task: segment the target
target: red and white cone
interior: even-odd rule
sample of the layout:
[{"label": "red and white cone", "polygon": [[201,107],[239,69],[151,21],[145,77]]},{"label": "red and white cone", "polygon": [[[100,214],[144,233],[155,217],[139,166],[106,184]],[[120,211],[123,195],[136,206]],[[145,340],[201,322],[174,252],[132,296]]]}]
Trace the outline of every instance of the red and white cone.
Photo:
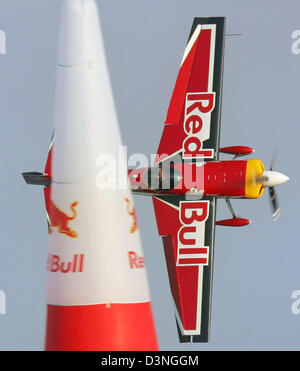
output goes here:
[{"label": "red and white cone", "polygon": [[[50,238],[47,271],[47,298],[48,302],[46,350],[158,350],[158,346],[151,306],[144,260],[132,199],[127,183],[127,165],[121,149],[121,140],[108,71],[96,4],[93,0],[65,0],[62,7],[55,115],[55,135],[52,159],[52,185],[48,200],[49,212]],[[118,166],[114,173],[114,158]]]}]

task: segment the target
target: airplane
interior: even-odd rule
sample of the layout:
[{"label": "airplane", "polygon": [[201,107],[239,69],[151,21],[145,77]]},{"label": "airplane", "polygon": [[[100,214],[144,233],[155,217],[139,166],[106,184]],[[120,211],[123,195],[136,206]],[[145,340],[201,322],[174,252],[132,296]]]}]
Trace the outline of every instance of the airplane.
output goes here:
[{"label": "airplane", "polygon": [[[174,301],[175,313],[180,342],[209,342],[212,293],[215,225],[234,227],[241,227],[250,224],[250,220],[237,216],[229,199],[235,198],[246,199],[256,199],[261,197],[267,187],[269,191],[274,219],[278,218],[280,211],[274,187],[289,180],[287,176],[275,171],[273,163],[268,171],[259,159],[241,160],[240,157],[249,155],[254,152],[253,148],[242,146],[220,147],[221,98],[223,66],[225,17],[195,18],[184,54],[167,114],[161,139],[153,167],[128,170],[132,190],[135,194],[152,195],[159,236],[162,237],[172,296]],[[216,205],[219,198],[225,199],[233,218],[216,221]],[[219,153],[234,155],[233,159],[226,161],[219,161]]]},{"label": "airplane", "polygon": [[[232,207],[231,199],[257,199],[263,195],[265,188],[269,189],[274,221],[279,217],[280,209],[274,187],[284,183],[290,178],[274,170],[274,163],[268,171],[259,159],[241,160],[240,157],[253,154],[254,149],[247,146],[220,147],[220,135],[225,23],[225,17],[210,17],[208,18],[195,18],[192,27],[168,110],[161,139],[153,166],[146,168],[128,169],[128,176],[132,192],[136,194],[152,196],[159,235],[162,237],[179,338],[179,342],[208,342],[210,337],[215,230],[215,226],[242,227],[250,224],[250,220],[237,215]],[[44,173],[33,172],[23,173],[26,183],[45,186],[46,206],[49,215],[49,189],[51,185],[51,172],[52,141]],[[225,200],[232,215],[230,219],[216,221],[216,205],[219,198]],[[235,156],[231,160],[219,161],[219,153]]]}]

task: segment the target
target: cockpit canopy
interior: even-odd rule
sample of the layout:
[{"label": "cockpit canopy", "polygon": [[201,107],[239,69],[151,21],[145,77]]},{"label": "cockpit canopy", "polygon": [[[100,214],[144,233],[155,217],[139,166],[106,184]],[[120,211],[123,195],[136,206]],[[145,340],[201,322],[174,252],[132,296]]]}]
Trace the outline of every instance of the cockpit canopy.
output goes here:
[{"label": "cockpit canopy", "polygon": [[174,188],[181,182],[182,178],[182,174],[173,166],[164,166],[160,165],[151,167],[146,171],[144,177],[145,181],[150,189],[157,190],[169,190]]}]

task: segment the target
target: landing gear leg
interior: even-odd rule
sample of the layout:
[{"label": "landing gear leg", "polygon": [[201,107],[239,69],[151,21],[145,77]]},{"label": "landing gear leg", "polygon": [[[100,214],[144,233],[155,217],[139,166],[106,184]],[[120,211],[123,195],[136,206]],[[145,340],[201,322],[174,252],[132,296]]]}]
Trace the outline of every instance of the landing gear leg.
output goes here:
[{"label": "landing gear leg", "polygon": [[229,209],[234,219],[238,218],[237,217],[237,215],[235,213],[230,200],[227,196],[226,198],[226,202]]}]

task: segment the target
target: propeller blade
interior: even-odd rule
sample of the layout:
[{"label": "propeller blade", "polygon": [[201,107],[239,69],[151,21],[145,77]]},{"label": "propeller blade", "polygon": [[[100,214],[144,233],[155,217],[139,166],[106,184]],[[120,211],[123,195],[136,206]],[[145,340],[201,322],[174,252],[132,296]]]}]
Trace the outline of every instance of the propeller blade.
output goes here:
[{"label": "propeller blade", "polygon": [[274,187],[269,187],[269,194],[271,203],[272,211],[272,217],[274,221],[278,218],[281,212],[281,210],[279,206],[278,201],[276,194],[275,189]]},{"label": "propeller blade", "polygon": [[270,169],[268,170],[272,171],[274,170],[274,166],[277,156],[277,152],[278,154],[277,148],[273,151],[273,155],[271,160]]}]

